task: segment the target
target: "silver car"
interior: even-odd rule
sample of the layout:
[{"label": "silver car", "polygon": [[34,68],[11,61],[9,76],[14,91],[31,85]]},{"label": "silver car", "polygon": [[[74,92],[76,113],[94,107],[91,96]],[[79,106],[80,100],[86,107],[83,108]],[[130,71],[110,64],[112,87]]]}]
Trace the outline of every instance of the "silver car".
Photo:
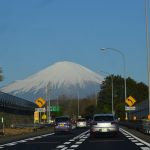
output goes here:
[{"label": "silver car", "polygon": [[87,122],[85,118],[79,118],[76,123],[76,127],[79,128],[86,128],[87,126]]},{"label": "silver car", "polygon": [[113,114],[95,114],[93,117],[93,119],[90,126],[90,132],[92,137],[96,135],[108,134],[108,135],[112,134],[110,135],[117,135],[119,130],[119,127],[118,122],[115,118]]},{"label": "silver car", "polygon": [[54,129],[55,133],[62,132],[71,132],[72,130],[72,123],[70,118],[65,116],[59,116],[61,117],[56,117],[55,120],[55,124]]}]

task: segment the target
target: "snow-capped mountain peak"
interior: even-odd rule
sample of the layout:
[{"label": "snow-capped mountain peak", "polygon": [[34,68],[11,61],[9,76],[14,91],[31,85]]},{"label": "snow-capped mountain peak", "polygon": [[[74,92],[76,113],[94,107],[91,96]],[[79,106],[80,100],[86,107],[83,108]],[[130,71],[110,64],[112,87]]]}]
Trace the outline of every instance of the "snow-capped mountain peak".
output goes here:
[{"label": "snow-capped mountain peak", "polygon": [[61,62],[58,62],[54,64],[27,78],[23,80],[19,80],[1,89],[3,92],[10,93],[23,98],[31,100],[33,97],[46,95],[45,94],[45,90],[47,85],[51,91],[52,94],[55,98],[55,96],[57,92],[57,96],[61,94],[67,95],[71,93],[74,93],[74,90],[79,89],[85,89],[90,88],[89,91],[91,91],[90,85],[94,86],[95,84],[95,87],[99,85],[103,79],[103,77],[84,67],[76,63],[65,61]]}]

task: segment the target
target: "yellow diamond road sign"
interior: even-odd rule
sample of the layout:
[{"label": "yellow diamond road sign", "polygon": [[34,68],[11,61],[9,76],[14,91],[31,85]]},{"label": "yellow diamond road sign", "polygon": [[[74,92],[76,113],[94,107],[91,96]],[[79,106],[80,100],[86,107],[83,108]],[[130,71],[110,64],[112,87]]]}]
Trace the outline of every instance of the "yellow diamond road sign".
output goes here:
[{"label": "yellow diamond road sign", "polygon": [[131,107],[132,106],[135,104],[136,100],[131,96],[129,96],[125,101],[127,105]]},{"label": "yellow diamond road sign", "polygon": [[41,107],[45,105],[46,101],[42,98],[41,97],[37,99],[36,98],[35,102],[37,105],[37,106],[41,108]]}]

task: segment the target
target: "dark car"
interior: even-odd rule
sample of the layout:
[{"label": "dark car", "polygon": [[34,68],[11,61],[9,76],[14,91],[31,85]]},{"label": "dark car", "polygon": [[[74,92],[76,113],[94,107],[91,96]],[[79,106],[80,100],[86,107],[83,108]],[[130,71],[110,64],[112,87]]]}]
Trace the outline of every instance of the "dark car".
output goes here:
[{"label": "dark car", "polygon": [[71,132],[72,130],[72,123],[70,118],[66,116],[59,116],[61,117],[56,117],[55,120],[55,124],[54,129],[55,133],[62,132]]}]

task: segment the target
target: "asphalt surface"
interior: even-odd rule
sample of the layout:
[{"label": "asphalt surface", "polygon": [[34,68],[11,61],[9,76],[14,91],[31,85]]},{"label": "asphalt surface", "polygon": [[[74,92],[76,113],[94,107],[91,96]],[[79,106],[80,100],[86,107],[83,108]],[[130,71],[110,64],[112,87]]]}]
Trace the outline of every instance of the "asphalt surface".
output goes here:
[{"label": "asphalt surface", "polygon": [[104,136],[92,138],[90,136],[89,130],[87,129],[74,129],[72,133],[68,134],[62,133],[60,134],[50,133],[25,139],[24,140],[20,140],[13,142],[0,145],[0,149],[15,150],[76,150],[104,150],[142,150],[150,150],[150,143],[144,141],[124,129],[120,128],[120,131],[118,137]]}]

